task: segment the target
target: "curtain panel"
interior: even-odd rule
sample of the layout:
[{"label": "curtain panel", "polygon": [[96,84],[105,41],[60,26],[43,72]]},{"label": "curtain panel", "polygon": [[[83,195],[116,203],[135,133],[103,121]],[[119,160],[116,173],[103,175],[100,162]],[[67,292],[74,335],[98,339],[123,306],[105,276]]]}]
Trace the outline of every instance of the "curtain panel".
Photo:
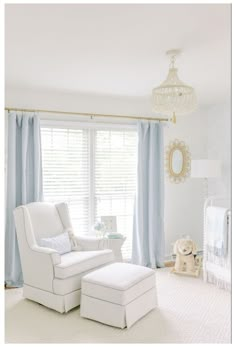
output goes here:
[{"label": "curtain panel", "polygon": [[38,115],[31,113],[14,112],[10,111],[8,115],[8,138],[7,161],[7,177],[6,206],[5,250],[5,284],[8,286],[14,286],[18,287],[22,286],[23,282],[19,252],[13,216],[13,211],[17,206],[36,201],[42,201],[42,168],[41,151],[40,128],[40,121]]},{"label": "curtain panel", "polygon": [[161,123],[143,121],[138,123],[138,149],[137,184],[137,188],[134,212],[133,234],[132,263],[153,268],[162,267],[164,262],[165,243],[164,236],[164,159],[163,136],[163,126]]}]

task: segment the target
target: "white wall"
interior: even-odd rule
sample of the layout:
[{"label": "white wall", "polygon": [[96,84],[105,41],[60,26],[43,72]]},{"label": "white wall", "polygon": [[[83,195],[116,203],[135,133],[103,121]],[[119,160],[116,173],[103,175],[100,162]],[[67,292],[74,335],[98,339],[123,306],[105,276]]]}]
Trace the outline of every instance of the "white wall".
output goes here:
[{"label": "white wall", "polygon": [[5,98],[5,105],[9,107],[55,110],[93,113],[116,114],[137,114],[141,115],[149,109],[150,109],[150,100],[146,99],[141,99],[137,97],[115,97],[111,95],[103,95],[79,93],[62,93],[58,91],[23,89],[6,87]]},{"label": "white wall", "polygon": [[221,178],[209,179],[208,189],[209,195],[219,195],[227,197],[229,199],[231,199],[231,143],[232,140],[231,135],[231,110],[230,103],[226,103],[222,104],[216,105],[208,108],[208,123],[207,140],[207,144],[208,158],[220,160],[222,169]]},{"label": "white wall", "polygon": [[[104,113],[118,114],[151,115],[151,107],[150,100],[145,98],[137,98],[115,97],[103,95],[70,94],[46,91],[38,91],[10,88],[6,88],[6,106],[23,108],[44,109]],[[177,184],[172,184],[166,177],[165,184],[165,222],[166,244],[166,256],[172,253],[172,244],[178,238],[185,234],[190,235],[197,243],[200,249],[202,247],[203,231],[203,200],[204,196],[203,181],[200,179],[194,179],[188,178],[185,183]],[[183,141],[188,145],[193,159],[207,158],[208,155],[213,158],[213,152],[218,152],[220,144],[214,135],[215,131],[210,122],[208,127],[208,119],[214,118],[214,110],[202,107],[192,114],[187,116],[177,117],[177,125],[169,124],[165,129],[165,147],[171,141],[176,138]],[[218,121],[214,123],[218,133],[218,137],[223,139],[227,129],[227,125],[221,119],[221,112],[218,112]],[[222,148],[221,154],[224,155],[225,150],[229,151],[229,140],[227,139],[224,149]],[[228,179],[228,173],[225,177],[224,186],[229,189],[227,181]],[[228,172],[229,164],[228,160],[224,169]],[[211,186],[211,191],[214,191],[215,186]],[[209,143],[209,150],[206,148]],[[224,128],[222,127],[222,123],[224,123]]]},{"label": "white wall", "polygon": [[[166,237],[166,253],[167,255],[171,254],[173,244],[176,240],[184,235],[188,235],[193,239],[194,239],[200,249],[202,249],[203,233],[203,206],[204,192],[203,181],[201,180],[188,177],[185,182],[177,184],[171,183],[166,174],[165,185],[165,215]],[[203,108],[190,115],[184,116],[179,116],[177,119],[177,124],[169,126],[165,133],[165,141],[166,147],[171,140],[178,139],[185,142],[189,149],[192,159],[196,159],[206,157],[207,152],[206,143],[207,136],[206,135],[206,110]]]}]

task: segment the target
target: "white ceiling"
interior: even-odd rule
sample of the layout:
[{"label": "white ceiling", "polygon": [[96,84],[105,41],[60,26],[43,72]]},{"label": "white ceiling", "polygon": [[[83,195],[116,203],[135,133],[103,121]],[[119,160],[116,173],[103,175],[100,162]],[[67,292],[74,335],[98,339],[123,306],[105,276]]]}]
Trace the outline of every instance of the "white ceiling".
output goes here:
[{"label": "white ceiling", "polygon": [[86,5],[82,4],[50,5],[6,5],[5,23],[6,27],[6,56],[5,60],[6,72],[6,85],[17,87],[115,95],[136,96],[149,96],[153,87],[158,85],[166,76],[169,63],[164,51],[173,48],[180,48],[184,51],[177,61],[180,78],[185,82],[195,87],[200,101],[204,103],[210,103],[225,99],[230,95],[231,65],[231,5],[170,5],[155,4],[151,5]]}]

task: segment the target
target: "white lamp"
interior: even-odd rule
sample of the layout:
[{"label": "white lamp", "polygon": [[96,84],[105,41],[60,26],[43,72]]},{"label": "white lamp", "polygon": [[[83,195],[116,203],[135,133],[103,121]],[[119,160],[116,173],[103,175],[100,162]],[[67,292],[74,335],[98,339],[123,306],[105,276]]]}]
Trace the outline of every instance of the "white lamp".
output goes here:
[{"label": "white lamp", "polygon": [[207,179],[210,178],[216,178],[221,176],[221,162],[218,160],[210,160],[206,159],[202,160],[192,160],[191,163],[191,177],[194,178],[204,178],[206,183],[206,195],[208,195]]},{"label": "white lamp", "polygon": [[215,178],[220,176],[221,174],[221,168],[220,161],[218,160],[192,160],[191,163],[191,177],[200,178]]}]

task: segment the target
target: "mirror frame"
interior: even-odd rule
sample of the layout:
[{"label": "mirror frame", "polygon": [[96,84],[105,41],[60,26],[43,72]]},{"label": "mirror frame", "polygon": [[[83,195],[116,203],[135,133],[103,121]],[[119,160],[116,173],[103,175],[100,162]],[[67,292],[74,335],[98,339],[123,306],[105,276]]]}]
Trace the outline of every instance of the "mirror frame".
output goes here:
[{"label": "mirror frame", "polygon": [[[184,141],[181,141],[177,139],[174,139],[176,140],[170,142],[166,149],[166,165],[165,163],[167,173],[169,178],[172,183],[180,183],[184,182],[189,175],[190,174],[191,164],[191,155],[187,146]],[[175,150],[179,150],[182,153],[183,159],[182,169],[178,174],[173,171],[173,166],[172,162],[173,154]]]}]

